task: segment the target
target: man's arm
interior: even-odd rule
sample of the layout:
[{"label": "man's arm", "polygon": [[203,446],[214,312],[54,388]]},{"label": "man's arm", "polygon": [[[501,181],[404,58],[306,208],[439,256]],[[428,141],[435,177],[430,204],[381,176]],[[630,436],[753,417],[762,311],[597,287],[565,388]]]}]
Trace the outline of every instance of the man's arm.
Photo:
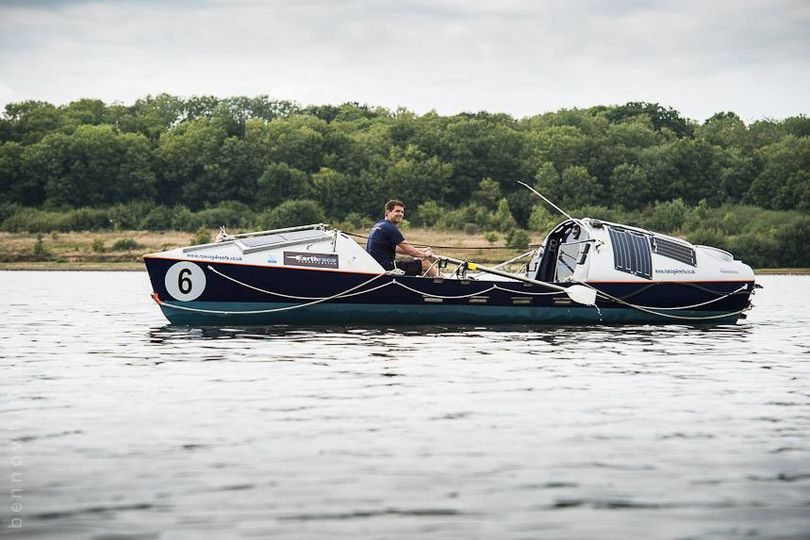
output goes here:
[{"label": "man's arm", "polygon": [[424,249],[419,249],[413,246],[409,242],[404,241],[397,245],[396,248],[397,252],[406,254],[419,259],[423,259],[430,258],[433,254],[432,249],[428,247]]}]

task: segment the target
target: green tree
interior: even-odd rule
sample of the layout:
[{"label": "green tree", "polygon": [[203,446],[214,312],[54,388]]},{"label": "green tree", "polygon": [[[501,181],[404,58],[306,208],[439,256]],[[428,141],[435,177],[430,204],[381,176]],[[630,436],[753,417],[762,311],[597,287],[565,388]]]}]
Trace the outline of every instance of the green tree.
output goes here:
[{"label": "green tree", "polygon": [[[379,180],[369,175],[351,176],[326,168],[322,168],[312,176],[315,197],[330,218],[335,219],[342,219],[351,212],[360,212],[366,215],[378,215],[385,201],[379,192]],[[389,194],[388,199],[395,198]]]},{"label": "green tree", "polygon": [[317,172],[323,164],[324,154],[324,133],[328,128],[326,123],[313,117],[296,115],[286,118],[280,118],[268,123],[261,125],[260,133],[255,134],[260,138],[260,143],[267,149],[267,159],[272,162],[286,163],[290,166],[309,173]]},{"label": "green tree", "polygon": [[558,175],[552,166],[547,163],[541,167],[536,176],[536,184],[538,191],[564,210],[571,210],[579,207],[598,203],[601,199],[602,188],[596,178],[588,173],[586,168],[579,166],[571,166],[566,168],[561,175]]},{"label": "green tree", "polygon": [[554,215],[543,205],[536,205],[532,208],[528,223],[529,228],[534,231],[545,232],[550,230],[559,220],[556,215]]},{"label": "green tree", "polygon": [[597,136],[603,134],[609,123],[605,118],[602,110],[596,108],[588,109],[563,109],[553,112],[549,112],[526,119],[520,122],[523,127],[534,132],[538,132],[551,127],[566,126],[575,127],[580,132],[590,137]]},{"label": "green tree", "polygon": [[515,229],[508,232],[506,239],[507,247],[514,249],[526,249],[530,241],[528,234],[524,231],[520,229]]},{"label": "green tree", "polygon": [[717,197],[720,202],[739,202],[743,200],[751,185],[756,174],[756,167],[754,158],[748,151],[734,147],[724,149],[720,157],[721,165],[717,187]]},{"label": "green tree", "polygon": [[560,181],[560,176],[552,163],[546,162],[540,166],[535,176],[535,188],[542,194],[546,196],[554,196],[558,194],[558,185]]},{"label": "green tree", "polygon": [[448,196],[449,202],[456,204],[467,200],[483,178],[489,177],[503,184],[527,176],[529,171],[526,161],[528,154],[527,140],[524,134],[517,130],[514,120],[505,115],[490,115],[483,113],[476,115],[458,115],[448,120],[446,134],[436,136],[441,143],[435,154],[443,162],[451,164],[453,168],[453,176]]},{"label": "green tree", "polygon": [[103,101],[95,99],[80,99],[60,108],[61,118],[61,131],[68,133],[73,132],[79,125],[99,125],[106,122],[107,108]]},{"label": "green tree", "polygon": [[285,202],[278,206],[261,214],[258,219],[258,226],[264,230],[310,224],[319,223],[324,221],[324,215],[322,210],[318,204],[310,200],[291,200]]},{"label": "green tree", "polygon": [[110,123],[122,131],[140,133],[152,141],[157,141],[162,135],[184,118],[185,114],[185,105],[181,99],[164,93],[156,96],[149,96],[136,100],[134,104],[130,106],[114,104],[106,108],[106,123]]},{"label": "green tree", "polygon": [[535,149],[534,156],[534,162],[538,164],[549,163],[553,164],[558,171],[577,165],[582,165],[587,161],[588,139],[578,128],[571,126],[554,126],[543,130],[533,136],[532,144]]},{"label": "green tree", "polygon": [[13,141],[11,141],[0,144],[0,202],[28,203],[29,204],[39,202],[29,200],[26,193],[26,185],[25,180],[21,174],[22,157],[24,150],[23,146]]},{"label": "green tree", "polygon": [[488,177],[481,180],[477,189],[472,195],[472,201],[477,203],[489,209],[494,210],[503,199],[503,195],[500,188],[500,184],[494,180]]},{"label": "green tree", "polygon": [[611,192],[611,200],[620,207],[627,209],[639,209],[650,200],[651,196],[650,183],[643,168],[634,164],[622,163],[613,170],[610,181]]},{"label": "green tree", "polygon": [[431,227],[437,226],[439,224],[442,216],[448,211],[436,202],[431,200],[432,201],[427,201],[418,206],[413,215],[413,223],[418,226]]},{"label": "green tree", "polygon": [[309,176],[303,171],[291,167],[285,163],[271,163],[265,169],[264,173],[259,177],[256,198],[256,204],[261,207],[271,207],[276,206],[289,199],[302,199],[307,197],[310,191]]},{"label": "green tree", "polygon": [[780,247],[779,252],[781,256],[779,263],[780,266],[798,267],[806,267],[810,266],[810,244],[806,241],[810,236],[810,216],[804,215],[790,223],[787,223],[780,227],[776,235],[780,242]]},{"label": "green tree", "polygon": [[508,202],[506,198],[502,198],[498,203],[497,208],[490,221],[490,224],[500,232],[506,232],[517,227],[518,225],[511,213],[509,207]]},{"label": "green tree", "polygon": [[764,147],[757,152],[757,156],[762,163],[761,171],[752,183],[746,197],[747,201],[762,207],[776,209],[791,209],[796,208],[804,210],[810,209],[810,137],[797,137],[789,135],[778,142]]},{"label": "green tree", "polygon": [[181,124],[161,137],[157,150],[159,177],[159,198],[166,203],[182,203],[194,209],[226,200],[235,200],[252,203],[256,190],[256,182],[262,171],[243,138],[228,135],[224,127],[209,119],[202,118]]},{"label": "green tree", "polygon": [[158,160],[158,198],[166,204],[182,203],[193,209],[201,207],[209,198],[206,193],[209,187],[215,185],[223,180],[220,174],[221,170],[213,165],[226,137],[226,132],[203,119],[182,123],[161,136],[156,152]]},{"label": "green tree", "polygon": [[696,204],[701,198],[719,202],[718,186],[722,165],[721,149],[703,140],[684,138],[644,150],[640,156],[640,163],[651,183],[652,196],[655,200],[664,201],[682,197],[687,203]]},{"label": "green tree", "polygon": [[722,112],[714,115],[696,130],[696,136],[704,139],[710,143],[725,148],[734,147],[741,148],[745,148],[749,147],[749,136],[747,128],[743,121],[734,112]]},{"label": "green tree", "polygon": [[609,118],[611,122],[619,122],[629,119],[641,117],[647,118],[656,131],[668,130],[680,138],[692,136],[694,129],[694,124],[688,120],[681,117],[677,110],[670,108],[665,108],[657,103],[633,102],[629,102],[624,105],[608,109],[605,114]]},{"label": "green tree", "polygon": [[686,220],[688,208],[682,199],[675,200],[656,204],[650,217],[648,225],[652,230],[665,233],[671,233],[679,230]]},{"label": "green tree", "polygon": [[387,171],[382,185],[382,189],[402,200],[408,205],[414,208],[428,200],[444,201],[453,169],[452,165],[442,162],[436,157],[426,158],[413,147],[409,147],[404,156],[391,164]]},{"label": "green tree", "polygon": [[53,131],[57,130],[61,122],[61,114],[55,106],[46,102],[30,100],[18,103],[10,103],[5,106],[5,118],[8,123],[6,128],[8,140],[19,142],[26,145],[38,142],[45,136]]},{"label": "green tree", "polygon": [[749,127],[749,136],[751,143],[754,148],[760,148],[777,142],[787,135],[788,133],[783,122],[779,122],[768,119],[752,122]]},{"label": "green tree", "polygon": [[806,137],[810,136],[810,118],[802,114],[800,115],[786,118],[782,123],[786,132],[791,135],[798,137]]},{"label": "green tree", "polygon": [[595,177],[591,175],[585,167],[577,166],[571,166],[562,171],[559,188],[561,193],[560,201],[564,208],[575,208],[587,205],[598,204],[601,200],[601,186]]},{"label": "green tree", "polygon": [[604,135],[592,137],[587,168],[599,179],[603,187],[608,187],[608,181],[615,168],[624,163],[637,165],[641,152],[645,149],[655,146],[659,143],[658,134],[650,127],[648,122],[637,118],[620,123],[608,125]]},{"label": "green tree", "polygon": [[150,149],[145,137],[135,134],[119,134],[109,125],[81,125],[70,135],[55,133],[48,135],[24,152],[24,164],[35,183],[43,187],[47,203],[53,206],[65,206],[70,207],[106,205],[137,200],[149,200],[155,197],[155,177],[150,165]]}]

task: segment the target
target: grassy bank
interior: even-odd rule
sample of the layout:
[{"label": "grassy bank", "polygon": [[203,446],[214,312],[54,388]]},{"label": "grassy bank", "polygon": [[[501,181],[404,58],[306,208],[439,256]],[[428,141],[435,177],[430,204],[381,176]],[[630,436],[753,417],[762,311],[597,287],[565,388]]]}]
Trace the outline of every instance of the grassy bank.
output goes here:
[{"label": "grassy bank", "polygon": [[764,268],[760,269],[755,269],[755,273],[758,275],[810,275],[810,268]]},{"label": "grassy bank", "polygon": [[[155,232],[147,231],[109,231],[105,232],[76,232],[41,234],[0,232],[0,270],[143,270],[142,255],[195,243],[194,235],[186,232],[172,231]],[[490,242],[481,234],[468,234],[458,231],[445,231],[415,228],[407,231],[406,236],[412,243],[432,246],[436,253],[483,263],[495,263],[503,261],[521,253],[520,249],[507,248],[504,236],[500,234],[495,242]],[[766,268],[757,270],[757,274],[810,274],[810,268]],[[530,242],[538,243],[542,240],[539,234],[530,238]],[[367,231],[349,231],[363,236]],[[215,230],[210,232],[213,239]],[[365,242],[359,237],[358,242]]]},{"label": "grassy bank", "polygon": [[72,232],[43,234],[21,233],[0,233],[0,269],[85,270],[142,269],[142,254],[188,244],[191,236],[187,233],[168,232],[119,231],[117,232]]}]

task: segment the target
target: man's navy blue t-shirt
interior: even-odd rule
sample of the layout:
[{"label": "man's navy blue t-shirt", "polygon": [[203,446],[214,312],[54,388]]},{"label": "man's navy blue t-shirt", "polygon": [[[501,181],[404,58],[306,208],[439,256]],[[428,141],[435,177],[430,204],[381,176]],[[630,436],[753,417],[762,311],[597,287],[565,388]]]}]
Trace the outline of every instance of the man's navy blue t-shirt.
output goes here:
[{"label": "man's navy blue t-shirt", "polygon": [[366,249],[372,256],[376,260],[382,265],[385,270],[392,270],[394,267],[394,262],[396,251],[396,246],[404,241],[404,237],[397,227],[391,222],[387,220],[382,220],[374,225],[369,234],[367,241]]}]

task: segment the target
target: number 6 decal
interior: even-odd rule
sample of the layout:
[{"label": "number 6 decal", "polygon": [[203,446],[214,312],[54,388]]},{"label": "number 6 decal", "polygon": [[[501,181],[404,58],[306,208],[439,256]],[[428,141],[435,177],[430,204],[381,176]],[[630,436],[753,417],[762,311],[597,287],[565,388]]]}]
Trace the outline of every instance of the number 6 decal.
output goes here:
[{"label": "number 6 decal", "polygon": [[166,273],[164,282],[166,289],[173,298],[180,301],[190,301],[194,300],[200,296],[204,290],[206,285],[206,277],[204,271],[196,263],[185,261],[183,262],[178,262],[171,266]]}]

